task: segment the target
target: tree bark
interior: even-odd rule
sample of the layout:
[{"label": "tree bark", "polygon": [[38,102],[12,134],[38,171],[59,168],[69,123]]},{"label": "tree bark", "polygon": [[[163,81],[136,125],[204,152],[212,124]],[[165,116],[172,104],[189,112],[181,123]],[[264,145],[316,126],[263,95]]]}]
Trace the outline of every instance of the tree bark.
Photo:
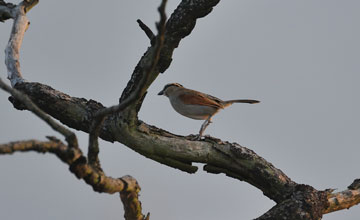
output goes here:
[{"label": "tree bark", "polygon": [[[25,13],[33,7],[37,2],[28,0],[21,3],[17,6],[0,1],[0,22],[10,18],[14,18],[14,25],[8,46],[6,50],[6,62],[8,70],[8,77],[15,90],[10,89],[0,81],[0,87],[12,94],[9,99],[18,110],[31,110],[66,138],[68,146],[52,137],[49,142],[25,141],[0,145],[0,154],[10,154],[17,151],[33,151],[54,153],[64,162],[68,164],[71,172],[91,186],[95,191],[110,193],[120,192],[120,197],[124,204],[126,219],[148,219],[149,215],[145,216],[141,212],[141,204],[138,198],[139,186],[135,179],[127,176],[117,179],[105,175],[101,168],[98,156],[99,148],[97,142],[97,137],[112,142],[119,142],[139,153],[162,164],[190,173],[195,173],[198,168],[193,163],[205,163],[204,170],[210,173],[223,173],[230,177],[247,182],[261,190],[269,198],[278,203],[258,219],[321,219],[323,214],[347,208],[360,203],[358,181],[353,182],[349,189],[339,193],[334,193],[330,190],[317,190],[310,186],[294,182],[280,170],[251,150],[236,143],[231,143],[211,137],[198,141],[193,141],[193,136],[179,136],[146,123],[138,119],[138,113],[147,90],[160,73],[164,73],[171,63],[174,50],[178,47],[182,39],[190,34],[198,19],[208,15],[219,2],[219,0],[183,0],[175,10],[167,21],[164,11],[164,0],[159,9],[161,19],[157,26],[159,33],[155,36],[152,32],[143,22],[137,21],[150,40],[150,46],[141,58],[119,100],[119,104],[106,109],[100,102],[70,96],[43,84],[25,81],[21,74],[19,60],[19,52],[23,37],[28,25]],[[84,157],[77,145],[76,136],[65,128],[53,121],[51,117],[72,128],[86,132],[90,134],[90,139],[88,157]],[[31,99],[24,98],[19,91]]]}]

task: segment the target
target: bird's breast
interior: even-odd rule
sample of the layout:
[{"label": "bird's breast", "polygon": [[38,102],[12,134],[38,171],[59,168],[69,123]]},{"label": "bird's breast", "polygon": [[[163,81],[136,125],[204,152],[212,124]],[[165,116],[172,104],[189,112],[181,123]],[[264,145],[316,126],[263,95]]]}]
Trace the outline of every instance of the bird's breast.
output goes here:
[{"label": "bird's breast", "polygon": [[170,99],[170,102],[175,111],[176,111],[180,114],[187,117],[198,120],[205,120],[210,116],[215,114],[215,113],[219,110],[215,108],[210,106],[197,105],[189,104],[185,104],[180,101],[177,99]]}]

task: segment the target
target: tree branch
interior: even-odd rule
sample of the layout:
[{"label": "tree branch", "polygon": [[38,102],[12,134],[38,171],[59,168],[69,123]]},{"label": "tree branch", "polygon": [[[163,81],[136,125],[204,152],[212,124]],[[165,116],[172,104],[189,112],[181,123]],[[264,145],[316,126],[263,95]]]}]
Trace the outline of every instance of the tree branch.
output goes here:
[{"label": "tree branch", "polygon": [[[13,33],[11,39],[17,39],[7,47],[13,50],[6,55],[15,58],[7,63],[10,79],[13,86],[27,94],[41,109],[71,127],[90,133],[89,142],[88,163],[79,148],[67,147],[66,152],[62,145],[56,152],[50,147],[38,147],[42,144],[36,144],[31,147],[19,147],[22,151],[33,150],[40,152],[53,152],[61,159],[69,164],[71,170],[78,178],[82,178],[97,191],[111,193],[120,192],[120,198],[124,201],[125,218],[134,219],[149,219],[141,214],[141,206],[137,196],[140,189],[137,184],[132,183],[132,188],[127,187],[127,180],[108,177],[102,172],[98,158],[99,150],[97,140],[98,136],[109,141],[118,141],[145,156],[166,165],[191,173],[196,172],[197,167],[193,166],[193,162],[205,164],[204,170],[211,173],[223,173],[229,176],[249,183],[261,190],[278,204],[258,219],[319,219],[329,210],[339,210],[359,203],[357,184],[351,184],[354,188],[335,194],[330,195],[328,191],[319,191],[310,186],[295,183],[281,171],[251,150],[234,143],[224,142],[218,139],[208,137],[201,141],[193,141],[191,136],[179,136],[146,124],[136,118],[148,88],[160,73],[165,71],[170,65],[173,52],[183,38],[190,34],[196,23],[197,19],[207,15],[220,0],[213,0],[205,1],[199,0],[189,1],[183,0],[171,16],[165,26],[166,18],[164,9],[166,1],[164,0],[159,8],[160,18],[156,40],[147,50],[135,68],[131,78],[123,92],[118,105],[106,109],[97,101],[75,98],[55,90],[48,86],[37,83],[26,83],[22,78],[18,61],[18,54],[21,44],[23,35],[26,29],[27,22],[15,20],[19,29]],[[15,94],[11,100],[17,109],[34,109]],[[150,38],[153,34],[146,25],[138,21],[141,27]],[[15,147],[1,145],[4,153],[16,151]],[[19,10],[19,17],[27,17]],[[52,139],[56,143],[60,142]],[[93,164],[98,164],[98,168]]]},{"label": "tree branch", "polygon": [[[8,73],[8,78],[13,86],[20,82],[25,82],[21,74],[19,58],[20,56],[19,54],[25,31],[26,31],[30,23],[27,18],[26,15],[27,12],[38,3],[38,0],[27,0],[22,2],[18,5],[14,7],[11,5],[7,7],[8,11],[5,10],[5,15],[14,19],[13,25],[10,38],[7,46],[5,50],[5,63],[7,67]],[[0,11],[0,15],[2,14]]]},{"label": "tree branch", "polygon": [[0,22],[3,22],[8,19],[16,17],[19,9],[22,9],[24,13],[26,13],[32,9],[39,1],[40,0],[25,0],[18,5],[20,7],[16,8],[17,6],[17,5],[10,3],[6,3],[5,1],[1,0],[0,1]]},{"label": "tree branch", "polygon": [[[86,160],[78,146],[75,134],[63,126],[59,124],[41,110],[26,96],[8,86],[0,79],[0,88],[1,88],[10,93],[18,100],[22,102],[27,108],[50,125],[55,130],[64,135],[69,143],[69,147],[65,145],[55,138],[49,137],[52,142],[41,142],[35,141],[13,142],[4,145],[0,145],[0,154],[10,154],[19,151],[35,151],[44,153],[48,152],[56,154],[62,161],[70,165],[70,170],[79,178],[83,178],[88,184],[92,185],[95,191],[102,192],[112,193],[121,191],[125,188],[123,183],[118,182],[117,180],[106,176],[101,172],[101,173],[96,172],[92,167],[88,165]],[[135,185],[130,186],[131,190],[135,189]],[[111,187],[109,183],[113,183]],[[126,189],[129,189],[128,185]]]},{"label": "tree branch", "polygon": [[34,6],[38,4],[39,0],[24,0],[21,4],[25,5],[24,6],[24,12],[26,13],[31,10]]},{"label": "tree branch", "polygon": [[[246,181],[262,190],[270,198],[276,201],[280,201],[290,193],[296,184],[286,175],[252,151],[237,144],[232,144],[209,138],[204,141],[196,142],[191,141],[189,137],[178,136],[149,125],[137,120],[137,112],[141,103],[136,103],[128,107],[129,111],[124,111],[117,115],[111,115],[106,118],[99,134],[101,138],[110,141],[118,141],[147,157],[172,167],[191,173],[196,172],[197,167],[191,165],[194,161],[210,165],[205,167],[209,172],[214,172],[214,168],[230,176]],[[148,87],[157,76],[160,71],[165,71],[170,63],[173,50],[177,47],[181,39],[190,34],[195,25],[197,19],[208,14],[219,1],[182,1],[171,16],[166,25],[164,45],[160,52],[158,62],[151,62],[154,52],[156,55],[156,47],[152,46],[140,60],[127,87],[123,93],[120,103],[124,102],[129,96],[137,94],[136,90],[140,88],[140,93],[136,100],[140,102]],[[26,93],[42,109],[68,126],[88,132],[90,128],[91,122],[98,111],[104,108],[100,103],[90,100],[74,98],[39,83],[19,83],[15,87]],[[148,70],[148,78],[144,86],[139,83]],[[162,14],[160,24],[165,22],[166,18]],[[158,25],[159,29],[163,25]]]},{"label": "tree branch", "polygon": [[285,220],[289,219],[290,220],[318,220],[322,218],[323,212],[322,214],[323,209],[327,207],[327,193],[324,191],[316,191],[313,187],[306,185],[300,184],[296,186],[295,191],[286,199],[280,202],[263,215],[255,220],[276,220],[280,219]]},{"label": "tree branch", "polygon": [[[141,204],[138,198],[140,187],[135,179],[131,176],[127,176],[117,179],[105,176],[100,167],[95,167],[88,163],[78,146],[76,135],[63,126],[59,124],[41,110],[26,96],[8,86],[0,79],[0,88],[12,94],[12,96],[22,103],[31,111],[50,125],[52,128],[65,136],[68,143],[69,143],[69,147],[65,145],[60,141],[53,137],[47,137],[51,140],[48,142],[41,142],[34,140],[18,142],[14,142],[7,144],[0,145],[0,154],[11,154],[17,151],[25,152],[30,151],[34,151],[42,153],[48,152],[57,155],[59,159],[68,164],[71,172],[75,174],[77,178],[86,180],[84,181],[93,187],[94,191],[110,193],[120,192],[125,211],[125,216],[133,216],[134,214],[139,217],[139,220],[145,218],[141,212]],[[128,207],[136,207],[136,209],[132,209]],[[128,194],[132,197],[123,196]],[[134,218],[125,218],[131,220]]]},{"label": "tree branch", "polygon": [[17,6],[11,3],[6,3],[2,0],[0,0],[0,22],[3,22],[8,19],[13,18],[12,10]]},{"label": "tree branch", "polygon": [[355,205],[359,204],[360,202],[360,179],[356,179],[348,188],[349,189],[340,192],[334,193],[329,194],[328,197],[329,207],[323,211],[323,215],[324,214],[344,209],[348,209]]},{"label": "tree branch", "polygon": [[[5,144],[0,144],[0,155],[12,154],[16,152],[27,152],[34,151],[40,153],[51,153],[56,155],[60,160],[69,165],[70,171],[79,179],[83,179],[88,185],[92,186],[93,190],[97,192],[107,193],[111,194],[119,192],[123,202],[125,211],[125,215],[132,215],[135,213],[137,216],[142,217],[137,219],[145,219],[145,216],[141,212],[141,203],[138,199],[138,194],[140,190],[140,187],[136,180],[132,177],[127,175],[120,178],[114,178],[106,176],[104,173],[97,171],[87,164],[86,159],[79,148],[75,149],[67,146],[60,141],[53,137],[48,137],[49,141],[43,142],[35,140],[12,142]],[[130,194],[132,197],[127,199],[123,196]],[[134,210],[129,210],[128,207],[138,207]],[[128,220],[132,220],[132,218],[125,218]]]},{"label": "tree branch", "polygon": [[26,29],[28,28],[29,22],[26,16],[25,11],[25,5],[21,4],[12,9],[12,18],[14,18],[14,21],[12,29],[10,38],[7,46],[5,50],[5,63],[7,67],[8,74],[8,78],[10,81],[12,86],[15,86],[17,83],[25,81],[24,80],[21,74],[20,65],[19,58],[20,60],[20,54],[19,56],[20,49]]},{"label": "tree branch", "polygon": [[[221,172],[233,177],[250,183],[263,191],[266,196],[276,201],[280,201],[290,193],[296,184],[281,171],[252,151],[235,143],[224,142],[218,139],[210,138],[206,138],[201,141],[192,141],[190,136],[186,137],[175,135],[163,130],[139,121],[135,129],[131,129],[122,116],[110,115],[105,120],[102,128],[100,132],[100,137],[111,142],[118,141],[145,156],[166,165],[188,172],[193,173],[198,169],[190,164],[194,162],[207,164],[212,166],[205,166],[204,169],[214,173],[214,166],[217,170],[217,173]],[[77,98],[73,98],[50,87],[36,83],[22,83],[15,86],[31,97],[34,102],[42,109],[55,117],[68,126],[79,129],[85,132],[89,132],[92,115],[95,115],[98,110],[104,108],[101,104],[91,100]]]},{"label": "tree branch", "polygon": [[[93,167],[86,163],[86,159],[79,148],[75,149],[67,146],[57,139],[53,137],[47,137],[51,141],[43,142],[35,140],[12,142],[5,144],[0,144],[0,155],[12,154],[16,152],[25,152],[34,151],[40,153],[54,153],[60,160],[69,165],[70,170],[78,179],[82,179],[93,188],[94,191],[99,192],[112,194],[118,192],[120,192],[121,199],[124,205],[125,215],[125,219],[130,220],[137,219],[141,220],[145,219],[149,219],[149,213],[145,217],[141,212],[142,210],[141,203],[138,198],[140,189],[140,187],[135,178],[128,175],[116,179],[111,177],[106,176],[103,172],[99,172],[93,168]],[[137,216],[137,218],[132,218],[133,216]]]},{"label": "tree branch", "polygon": [[[130,176],[126,176],[122,178],[116,179],[105,176],[101,169],[100,164],[96,167],[88,163],[78,146],[76,135],[68,129],[54,121],[51,117],[38,108],[27,96],[16,90],[8,86],[0,79],[0,88],[10,93],[13,99],[17,101],[23,107],[31,111],[43,120],[55,130],[64,135],[69,145],[68,147],[53,137],[49,137],[50,141],[41,143],[37,141],[19,142],[15,142],[5,145],[0,145],[0,154],[10,154],[16,151],[35,151],[44,153],[48,152],[56,154],[61,160],[70,166],[70,171],[76,175],[80,179],[84,179],[86,183],[92,186],[94,191],[110,193],[120,192],[125,211],[125,216],[138,216],[138,220],[147,218],[141,212],[141,204],[138,198],[140,187],[135,179]],[[14,23],[9,42],[5,51],[6,55],[5,62],[8,69],[8,76],[13,87],[17,84],[24,82],[21,74],[19,60],[19,53],[24,34],[29,24],[25,14],[29,10],[38,3],[38,0],[28,0],[22,2],[11,11],[14,19]],[[97,138],[100,129],[95,129],[95,137],[96,147],[98,147]],[[90,146],[95,143],[90,134]],[[126,199],[123,195],[132,194],[131,198]],[[127,207],[138,207],[135,209],[130,209]],[[131,220],[134,218],[125,218]]]},{"label": "tree branch", "polygon": [[1,88],[9,93],[15,98],[23,104],[26,108],[27,109],[32,112],[48,124],[51,128],[60,133],[65,137],[70,147],[78,148],[78,143],[75,134],[71,131],[54,120],[48,115],[33,103],[27,96],[5,84],[0,77],[0,88]]},{"label": "tree branch", "polygon": [[145,33],[149,39],[151,43],[152,46],[155,42],[154,43],[155,37],[155,36],[149,27],[145,24],[139,19],[137,21],[140,27]]},{"label": "tree branch", "polygon": [[158,10],[160,14],[160,20],[157,26],[158,28],[158,33],[155,39],[155,46],[154,44],[155,51],[152,56],[148,62],[149,68],[148,66],[147,71],[144,72],[141,80],[135,91],[128,97],[123,101],[117,105],[107,108],[100,109],[95,115],[93,122],[91,123],[89,135],[89,149],[88,153],[89,163],[94,165],[100,169],[100,163],[98,157],[99,150],[98,143],[98,137],[100,132],[100,128],[102,125],[106,117],[111,114],[118,113],[122,111],[130,105],[137,99],[141,98],[141,93],[143,88],[145,84],[148,80],[151,73],[153,71],[159,60],[160,52],[163,46],[165,30],[166,18],[165,9],[167,0],[162,0],[161,4]]},{"label": "tree branch", "polygon": [[[197,19],[203,17],[212,11],[212,7],[216,6],[219,0],[215,0],[201,1],[202,0],[188,1],[183,0],[172,14],[166,24],[166,27],[164,39],[164,46],[161,51],[159,61],[154,69],[151,73],[148,80],[142,89],[140,97],[124,116],[129,120],[133,120],[132,125],[135,125],[137,120],[137,113],[140,109],[142,102],[142,98],[145,94],[148,88],[160,73],[165,71],[169,66],[172,60],[173,51],[177,48],[181,40],[190,34],[195,26]],[[151,46],[140,59],[129,81],[120,98],[120,102],[124,100],[134,92],[141,79],[141,77],[146,69],[147,60],[151,57],[154,50],[154,46]]]},{"label": "tree branch", "polygon": [[77,149],[71,148],[66,145],[59,140],[53,137],[48,137],[51,141],[44,142],[33,140],[24,141],[12,142],[5,144],[0,144],[0,154],[12,154],[16,152],[25,152],[34,151],[40,153],[52,153],[56,155],[60,160],[69,165],[71,172],[76,175],[77,178],[86,180],[84,181],[92,186],[95,191],[99,192],[103,192],[111,194],[125,190],[134,190],[138,187],[136,185],[130,182],[126,189],[124,181],[119,179],[108,177],[101,173],[99,173],[93,169],[86,163],[86,159],[79,148]]},{"label": "tree branch", "polygon": [[[124,208],[125,212],[124,216],[126,220],[149,220],[150,216],[149,212],[145,217],[142,213],[142,210],[141,203],[138,198],[140,189],[140,186],[137,190],[133,190],[121,191],[120,194],[120,198],[124,205]],[[127,177],[122,177],[123,180],[126,180],[127,183],[131,182],[133,184],[138,186],[137,182],[135,179],[130,176],[125,176]]]}]

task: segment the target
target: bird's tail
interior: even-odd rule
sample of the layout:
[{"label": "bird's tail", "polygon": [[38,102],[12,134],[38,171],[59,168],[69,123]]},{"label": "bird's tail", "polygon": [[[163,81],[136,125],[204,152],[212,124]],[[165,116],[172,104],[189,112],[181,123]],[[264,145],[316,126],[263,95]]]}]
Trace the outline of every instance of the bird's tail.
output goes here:
[{"label": "bird's tail", "polygon": [[255,104],[261,102],[257,100],[245,99],[239,99],[237,100],[229,100],[224,102],[224,107],[226,107],[233,104],[234,103],[242,103]]}]

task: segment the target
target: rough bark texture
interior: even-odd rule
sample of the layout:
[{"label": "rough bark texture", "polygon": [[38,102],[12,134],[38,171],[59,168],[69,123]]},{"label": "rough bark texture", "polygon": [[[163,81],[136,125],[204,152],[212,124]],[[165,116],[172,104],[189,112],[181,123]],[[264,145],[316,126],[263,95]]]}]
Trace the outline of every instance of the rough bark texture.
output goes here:
[{"label": "rough bark texture", "polygon": [[101,192],[105,192],[111,194],[118,192],[125,191],[134,190],[136,191],[139,187],[136,181],[133,181],[131,177],[126,176],[122,178],[117,178],[107,177],[104,173],[100,173],[95,170],[87,164],[87,160],[83,155],[80,149],[71,148],[66,145],[60,141],[53,137],[49,137],[50,140],[46,142],[43,142],[35,140],[13,142],[6,144],[0,144],[0,154],[12,154],[16,152],[27,152],[32,151],[42,153],[51,153],[56,155],[60,160],[69,165],[69,169],[77,178],[82,179],[88,184],[93,187],[94,191]]},{"label": "rough bark texture", "polygon": [[149,220],[150,214],[149,212],[146,216],[142,214],[142,207],[138,197],[139,195],[140,188],[136,180],[130,176],[126,176],[128,177],[124,177],[121,179],[126,181],[125,182],[126,184],[130,184],[138,187],[135,189],[124,190],[120,192],[120,198],[124,205],[124,209],[125,211],[124,216],[126,220]]},{"label": "rough bark texture", "polygon": [[[127,175],[120,178],[114,178],[106,176],[103,172],[99,172],[90,165],[88,164],[86,159],[79,148],[73,148],[66,145],[54,137],[48,137],[49,141],[45,142],[41,142],[36,140],[13,142],[6,144],[0,144],[0,155],[12,154],[16,152],[25,152],[34,151],[40,153],[51,153],[56,155],[60,160],[69,165],[69,169],[77,178],[82,179],[93,188],[94,191],[99,192],[103,192],[111,194],[119,192],[124,206],[126,220],[134,220],[132,219],[141,220],[146,219],[142,213],[141,204],[138,198],[140,189],[140,187],[136,180],[132,177]],[[131,194],[131,197],[127,196]],[[138,218],[133,218],[135,216]]]},{"label": "rough bark texture", "polygon": [[[144,85],[141,97],[145,95],[147,89],[156,78],[160,72],[163,73],[170,66],[174,49],[177,48],[181,40],[190,34],[195,26],[197,19],[205,16],[212,11],[213,7],[219,3],[219,0],[197,1],[183,0],[172,14],[166,24],[164,45],[161,51],[159,61],[146,84]],[[126,99],[136,88],[140,81],[144,71],[146,70],[147,62],[153,51],[153,46],[151,46],[143,55],[135,68],[130,80],[129,81],[120,98],[120,102]],[[140,110],[142,99],[140,98],[130,113],[131,120],[137,118],[137,112]]]},{"label": "rough bark texture", "polygon": [[352,184],[348,186],[348,189],[340,192],[329,194],[328,199],[329,205],[327,209],[323,212],[324,214],[344,209],[348,209],[355,205],[359,204],[360,202],[360,179],[355,179]]},{"label": "rough bark texture", "polygon": [[4,22],[4,21],[13,17],[12,13],[12,9],[16,7],[17,6],[11,3],[6,3],[2,0],[0,0],[0,22]]},{"label": "rough bark texture", "polygon": [[269,220],[280,219],[303,220],[317,220],[322,218],[324,208],[328,206],[327,196],[327,192],[315,190],[313,187],[306,185],[298,184],[293,193],[286,199],[282,201],[275,206],[262,216],[256,219],[259,220]]},{"label": "rough bark texture", "polygon": [[[268,197],[278,203],[274,207],[257,219],[298,219],[319,220],[326,213],[350,207],[360,202],[359,195],[359,181],[354,181],[348,190],[338,193],[332,193],[328,191],[319,191],[310,186],[295,183],[281,171],[251,150],[235,143],[231,143],[214,138],[208,137],[200,141],[193,141],[193,136],[179,136],[147,124],[139,120],[137,114],[145,97],[147,89],[160,73],[166,71],[172,60],[172,54],[183,38],[189,35],[195,26],[197,19],[206,16],[220,0],[183,0],[175,10],[165,25],[163,7],[159,8],[161,18],[159,23],[157,37],[142,21],[138,22],[151,41],[151,45],[141,58],[119,100],[118,110],[110,110],[97,101],[73,97],[56,90],[49,86],[38,83],[26,82],[22,79],[19,61],[19,51],[27,23],[18,18],[24,18],[26,12],[39,2],[35,0],[24,1],[17,6],[0,1],[0,22],[10,18],[14,19],[14,26],[7,50],[7,63],[9,78],[15,88],[28,96],[32,102],[0,83],[1,87],[10,92],[13,96],[9,98],[16,108],[22,110],[29,110],[33,112],[66,137],[74,138],[67,138],[68,146],[53,138],[48,142],[28,141],[8,143],[0,146],[0,154],[10,154],[17,151],[33,151],[54,153],[64,162],[68,164],[72,173],[93,187],[94,191],[110,193],[120,192],[120,197],[124,204],[125,214],[125,219],[148,219],[149,215],[145,216],[141,212],[141,204],[137,197],[140,188],[135,179],[128,176],[117,179],[105,175],[100,166],[97,156],[98,152],[97,137],[112,142],[117,141],[147,157],[166,165],[186,172],[193,173],[197,171],[197,167],[193,166],[193,162],[205,164],[204,170],[211,173],[223,173],[230,177],[245,181],[261,190]],[[89,146],[89,157],[85,157],[77,146],[76,138],[61,127],[51,122],[43,112],[47,113],[69,127],[93,134]],[[104,118],[99,119],[98,125],[92,126],[95,120],[102,111],[109,111]],[[102,124],[99,131],[94,128]],[[163,26],[163,34],[159,34]],[[33,102],[38,107],[32,107]],[[161,6],[167,2],[163,0]]]},{"label": "rough bark texture", "polygon": [[[101,138],[114,142],[118,141],[149,158],[156,160],[162,163],[191,173],[195,172],[198,169],[190,164],[197,161],[208,165],[203,168],[207,171],[213,173],[224,173],[229,176],[248,182],[262,190],[268,197],[276,201],[281,201],[286,195],[292,191],[295,184],[293,181],[278,169],[251,150],[234,143],[224,142],[218,139],[208,137],[202,141],[193,141],[191,136],[186,137],[178,136],[140,121],[134,129],[130,129],[128,124],[120,117],[113,116],[106,119],[100,135]],[[97,110],[104,108],[100,103],[90,100],[74,98],[39,83],[21,83],[16,86],[17,89],[25,93],[42,109],[68,126],[88,132],[91,124],[91,119]]]}]

